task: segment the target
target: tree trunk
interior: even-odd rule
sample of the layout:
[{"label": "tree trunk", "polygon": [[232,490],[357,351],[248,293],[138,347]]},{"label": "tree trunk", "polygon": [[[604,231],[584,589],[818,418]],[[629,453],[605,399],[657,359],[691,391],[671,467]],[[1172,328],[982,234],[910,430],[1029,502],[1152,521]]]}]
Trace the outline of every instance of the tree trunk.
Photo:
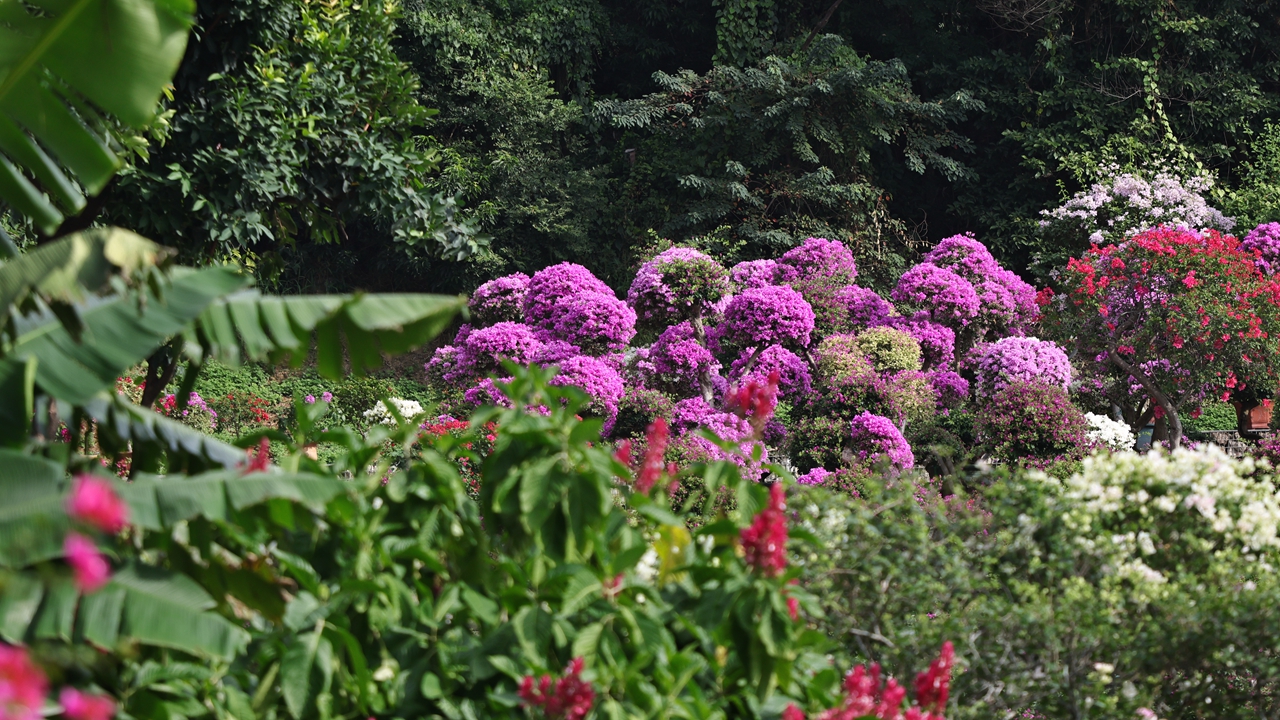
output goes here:
[{"label": "tree trunk", "polygon": [[[710,372],[710,368],[703,368],[699,373],[698,381],[700,393],[704,401],[709,405],[712,403],[714,395],[714,387],[711,380]],[[701,314],[700,313],[689,321],[694,332],[695,338],[700,345],[705,348],[707,348],[705,328]]]}]

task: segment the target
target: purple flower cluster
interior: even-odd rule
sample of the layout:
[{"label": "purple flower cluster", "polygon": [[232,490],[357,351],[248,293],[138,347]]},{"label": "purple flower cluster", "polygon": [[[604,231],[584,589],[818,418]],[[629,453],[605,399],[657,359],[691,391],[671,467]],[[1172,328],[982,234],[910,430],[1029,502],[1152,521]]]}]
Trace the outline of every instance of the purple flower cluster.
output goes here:
[{"label": "purple flower cluster", "polygon": [[791,351],[777,345],[771,345],[760,351],[749,373],[743,374],[756,348],[746,348],[731,365],[728,378],[739,386],[753,380],[760,384],[765,383],[772,372],[777,371],[779,375],[778,391],[783,397],[802,399],[812,391],[812,377],[806,361]]},{"label": "purple flower cluster", "polygon": [[607,351],[619,351],[626,347],[635,334],[636,314],[626,303],[618,299],[611,293],[584,292],[562,297],[552,306],[550,316],[544,326],[550,332],[552,337],[577,346],[587,353],[596,354]]},{"label": "purple flower cluster", "polygon": [[559,363],[559,373],[548,383],[555,386],[569,386],[578,388],[588,395],[592,400],[596,410],[606,419],[604,430],[607,434],[617,417],[618,405],[625,393],[625,386],[621,375],[610,365],[596,358],[585,356],[577,356]]},{"label": "purple flower cluster", "polygon": [[947,409],[956,408],[968,398],[970,390],[970,383],[955,372],[942,370],[927,373],[930,384],[937,397],[937,404],[939,409]]},{"label": "purple flower cluster", "polygon": [[964,327],[977,318],[981,307],[981,302],[972,284],[954,272],[926,262],[914,266],[902,276],[890,296],[896,301],[905,303],[927,312],[934,321],[954,327]]},{"label": "purple flower cluster", "polygon": [[819,485],[824,484],[829,477],[834,474],[822,467],[814,467],[806,473],[796,476],[796,480],[799,484],[806,485]]},{"label": "purple flower cluster", "polygon": [[[694,456],[704,461],[729,460],[739,465],[742,469],[742,476],[751,481],[758,481],[763,475],[763,465],[768,462],[768,452],[764,444],[754,438],[754,430],[748,420],[734,413],[722,412],[713,412],[704,419],[702,425],[723,441],[738,443],[737,452],[727,452],[708,440],[690,435],[686,436],[686,442],[694,451]],[[759,463],[752,459],[757,447],[761,455]]]},{"label": "purple flower cluster", "polygon": [[723,329],[723,339],[743,346],[779,344],[807,347],[814,327],[814,313],[808,302],[795,290],[787,286],[770,286],[746,290],[734,297],[725,310]]},{"label": "purple flower cluster", "polygon": [[700,315],[729,292],[728,274],[720,264],[702,252],[687,247],[673,247],[661,253],[641,266],[627,294],[627,301],[643,322],[662,324],[690,319]]},{"label": "purple flower cluster", "polygon": [[848,285],[836,291],[835,300],[847,313],[849,329],[862,329],[888,324],[894,311],[893,306],[872,290],[856,285]]},{"label": "purple flower cluster", "polygon": [[563,297],[584,293],[597,293],[614,297],[612,289],[593,275],[587,268],[577,264],[565,262],[538,271],[529,280],[524,301],[524,311],[526,320],[532,325],[542,327],[553,320],[555,304]]},{"label": "purple flower cluster", "polygon": [[[729,270],[729,279],[733,287],[739,292],[746,289],[765,287],[771,285],[779,284],[779,264],[773,260],[765,259],[739,263]],[[788,265],[787,270],[792,270]]]},{"label": "purple flower cluster", "polygon": [[1241,243],[1241,249],[1258,253],[1258,258],[1255,263],[1265,274],[1272,275],[1280,266],[1280,223],[1272,222],[1259,225],[1247,234]]},{"label": "purple flower cluster", "polygon": [[852,283],[857,276],[856,264],[852,253],[843,243],[822,238],[810,237],[800,246],[787,251],[778,260],[778,264],[789,266],[795,270],[795,277],[787,280],[808,278],[818,276],[830,279],[835,285],[846,285]]},{"label": "purple flower cluster", "polygon": [[510,322],[521,322],[524,317],[524,305],[529,287],[530,277],[522,273],[515,273],[488,281],[475,290],[468,302],[470,311],[477,324],[485,326],[505,321]]},{"label": "purple flower cluster", "polygon": [[860,460],[872,464],[882,457],[887,457],[890,464],[900,469],[911,469],[914,465],[914,456],[909,445],[893,422],[887,418],[867,412],[863,412],[852,420],[850,434],[855,452]]},{"label": "purple flower cluster", "polygon": [[507,359],[522,365],[532,363],[543,348],[543,343],[532,328],[524,324],[512,322],[500,322],[492,326],[470,331],[465,337],[464,351],[459,363],[474,374],[482,374],[498,369],[502,360]]},{"label": "purple flower cluster", "polygon": [[675,403],[672,413],[671,426],[679,433],[684,433],[704,424],[711,415],[717,411],[704,401],[702,397],[698,396],[681,400]]},{"label": "purple flower cluster", "polygon": [[1064,350],[1055,343],[1032,337],[1007,337],[994,342],[976,346],[969,354],[964,364],[974,372],[977,382],[976,392],[980,396],[990,396],[1012,383],[1025,383],[1057,386],[1064,389],[1068,387],[1072,376],[1070,361]]},{"label": "purple flower cluster", "polygon": [[926,370],[948,368],[954,360],[955,350],[955,333],[951,328],[930,321],[927,314],[921,313],[909,319],[899,317],[892,326],[907,333],[919,343],[922,357],[922,367]]},{"label": "purple flower cluster", "polygon": [[693,329],[687,321],[669,327],[661,334],[649,350],[648,359],[654,374],[653,380],[656,385],[671,388],[679,392],[696,392],[699,386],[699,379],[703,372],[716,373],[721,367],[711,352],[695,339]]}]

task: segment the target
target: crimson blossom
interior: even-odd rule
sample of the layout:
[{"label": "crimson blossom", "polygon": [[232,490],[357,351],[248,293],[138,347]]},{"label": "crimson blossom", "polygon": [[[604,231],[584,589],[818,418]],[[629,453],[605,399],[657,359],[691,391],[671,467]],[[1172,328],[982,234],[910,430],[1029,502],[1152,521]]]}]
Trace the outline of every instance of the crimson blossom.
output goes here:
[{"label": "crimson blossom", "polygon": [[1278,382],[1277,361],[1280,357],[1280,283],[1257,267],[1258,251],[1245,249],[1238,239],[1210,230],[1202,233],[1161,227],[1138,234],[1123,243],[1090,249],[1082,257],[1071,259],[1061,275],[1063,294],[1053,299],[1042,293],[1038,301],[1046,306],[1046,320],[1065,338],[1069,338],[1083,357],[1092,358],[1119,383],[1139,385],[1153,404],[1156,416],[1168,417],[1170,447],[1179,447],[1182,433],[1181,410],[1196,407],[1206,394],[1228,399],[1254,392],[1269,395]]}]

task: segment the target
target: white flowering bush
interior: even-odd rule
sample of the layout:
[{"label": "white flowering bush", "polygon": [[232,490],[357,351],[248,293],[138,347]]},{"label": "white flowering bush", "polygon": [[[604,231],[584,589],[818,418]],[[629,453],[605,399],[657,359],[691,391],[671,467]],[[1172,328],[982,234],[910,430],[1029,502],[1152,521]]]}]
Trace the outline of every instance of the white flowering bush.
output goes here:
[{"label": "white flowering bush", "polygon": [[1252,564],[1257,572],[1270,572],[1280,549],[1280,498],[1268,473],[1251,458],[1235,460],[1213,444],[1202,449],[1144,453],[1122,452],[1085,458],[1081,471],[1062,481],[1058,503],[1065,526],[1081,549],[1103,562],[1103,573],[1145,585],[1160,585],[1176,579],[1178,575],[1237,558]]},{"label": "white flowering bush", "polygon": [[1116,165],[1101,168],[1101,178],[1087,190],[1079,192],[1058,208],[1042,211],[1043,219],[1039,222],[1042,228],[1054,227],[1087,236],[1090,243],[1101,244],[1120,242],[1132,235],[1160,225],[1198,230],[1205,229],[1232,230],[1236,221],[1209,205],[1206,196],[1212,188],[1212,178],[1205,176],[1183,178],[1168,172],[1156,172],[1152,178],[1136,173],[1121,172]]},{"label": "white flowering bush", "polygon": [[369,424],[396,425],[395,421],[384,402],[388,402],[393,405],[402,418],[408,419],[421,415],[426,411],[418,401],[393,397],[379,403],[361,415]]},{"label": "white flowering bush", "polygon": [[1132,450],[1136,442],[1136,438],[1130,427],[1125,423],[1115,420],[1104,415],[1085,412],[1085,418],[1089,427],[1086,436],[1090,441],[1098,445],[1104,446],[1113,452]]}]

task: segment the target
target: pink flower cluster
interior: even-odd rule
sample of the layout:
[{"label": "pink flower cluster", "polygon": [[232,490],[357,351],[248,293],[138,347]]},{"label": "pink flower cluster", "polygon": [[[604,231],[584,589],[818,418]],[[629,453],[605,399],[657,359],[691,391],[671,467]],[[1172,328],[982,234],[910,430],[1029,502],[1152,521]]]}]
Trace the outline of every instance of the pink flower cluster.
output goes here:
[{"label": "pink flower cluster", "polygon": [[924,258],[922,262],[903,275],[893,293],[893,298],[925,312],[935,321],[958,329],[977,323],[984,332],[1021,334],[1026,326],[1038,316],[1035,290],[1014,273],[1000,266],[985,246],[970,235],[956,235],[942,240]]},{"label": "pink flower cluster", "polygon": [[32,662],[26,649],[0,643],[0,716],[7,720],[41,720],[41,711],[48,688],[48,681],[43,671]]},{"label": "pink flower cluster", "polygon": [[667,327],[650,348],[648,360],[651,364],[654,384],[666,386],[679,393],[697,392],[701,373],[716,374],[721,366],[710,351],[695,339],[693,329],[687,321]]},{"label": "pink flower cluster", "polygon": [[688,247],[672,247],[642,265],[628,290],[627,301],[643,321],[661,324],[691,319],[700,315],[729,292],[728,274],[721,265],[704,253]]},{"label": "pink flower cluster", "polygon": [[497,278],[483,284],[472,293],[468,305],[474,321],[482,327],[500,322],[518,322],[523,318],[525,299],[528,293],[530,278],[523,273],[517,273]]},{"label": "pink flower cluster", "polygon": [[599,405],[598,409],[606,421],[604,431],[607,434],[617,416],[618,404],[625,392],[624,382],[620,374],[610,365],[599,359],[587,356],[576,356],[558,364],[560,373],[548,383],[555,386],[570,386],[578,388],[592,398],[593,402]]},{"label": "pink flower cluster", "polygon": [[1255,253],[1257,257],[1255,264],[1267,275],[1273,275],[1280,266],[1280,223],[1272,222],[1259,225],[1247,234],[1241,242],[1240,249]]},{"label": "pink flower cluster", "polygon": [[914,456],[908,443],[899,430],[889,418],[876,415],[864,411],[852,420],[850,434],[855,451],[860,460],[873,463],[882,457],[887,458],[890,464],[900,469],[911,469],[914,465]]},{"label": "pink flower cluster", "polygon": [[530,325],[541,326],[553,318],[555,305],[561,298],[582,293],[596,293],[613,296],[613,290],[583,266],[566,262],[537,271],[529,280],[524,301],[524,311],[525,319]]},{"label": "pink flower cluster", "polygon": [[1033,337],[1007,337],[994,342],[976,346],[967,357],[965,363],[975,374],[977,381],[976,393],[988,397],[1014,382],[1054,385],[1066,389],[1070,384],[1072,373],[1070,361],[1064,350],[1055,343]]},{"label": "pink flower cluster", "polygon": [[585,663],[581,657],[572,660],[566,668],[562,677],[554,681],[550,675],[544,675],[536,681],[531,674],[524,677],[518,690],[518,696],[527,707],[541,709],[543,717],[549,720],[582,720],[590,711],[594,702],[595,693],[590,684],[580,678]]},{"label": "pink flower cluster", "polygon": [[789,282],[793,280],[810,278],[816,276],[828,278],[838,285],[851,284],[858,275],[853,254],[843,243],[822,238],[809,237],[799,246],[784,253],[777,262],[794,269],[794,275],[784,275],[782,279]]},{"label": "pink flower cluster", "polygon": [[[777,386],[779,394],[785,397],[802,399],[812,391],[812,378],[807,362],[793,352],[779,345],[770,345],[755,355],[755,348],[746,348],[730,366],[729,379],[741,385],[754,381],[758,384],[764,384],[772,374],[777,374]],[[745,368],[754,354],[755,361],[748,374]]]},{"label": "pink flower cluster", "polygon": [[872,290],[856,285],[848,285],[836,291],[835,300],[845,310],[852,329],[858,329],[881,326],[889,323],[894,310],[893,306]]},{"label": "pink flower cluster", "polygon": [[723,339],[745,346],[775,344],[808,347],[814,326],[814,313],[808,302],[795,290],[787,286],[769,286],[761,288],[749,289],[734,297],[724,311]]},{"label": "pink flower cluster", "polygon": [[[945,720],[943,715],[948,697],[952,669],[954,665],[954,647],[949,640],[943,646],[940,656],[933,662],[928,670],[919,674],[916,680],[916,703],[903,712],[902,705],[908,690],[892,678],[883,681],[878,664],[856,666],[844,679],[845,696],[841,705],[817,715],[818,720],[858,720],[864,718],[874,718],[878,720]],[[803,720],[803,714],[792,713],[792,717]]]},{"label": "pink flower cluster", "polygon": [[[777,262],[769,259],[746,261],[739,263],[729,270],[729,276],[730,282],[737,292],[748,289],[759,288],[777,284],[780,279],[780,270]],[[781,276],[793,270],[788,266]]]},{"label": "pink flower cluster", "polygon": [[765,577],[775,577],[785,571],[787,565],[786,546],[788,538],[785,496],[785,491],[780,483],[771,486],[768,505],[756,515],[751,526],[740,531],[740,539],[748,565]]}]

